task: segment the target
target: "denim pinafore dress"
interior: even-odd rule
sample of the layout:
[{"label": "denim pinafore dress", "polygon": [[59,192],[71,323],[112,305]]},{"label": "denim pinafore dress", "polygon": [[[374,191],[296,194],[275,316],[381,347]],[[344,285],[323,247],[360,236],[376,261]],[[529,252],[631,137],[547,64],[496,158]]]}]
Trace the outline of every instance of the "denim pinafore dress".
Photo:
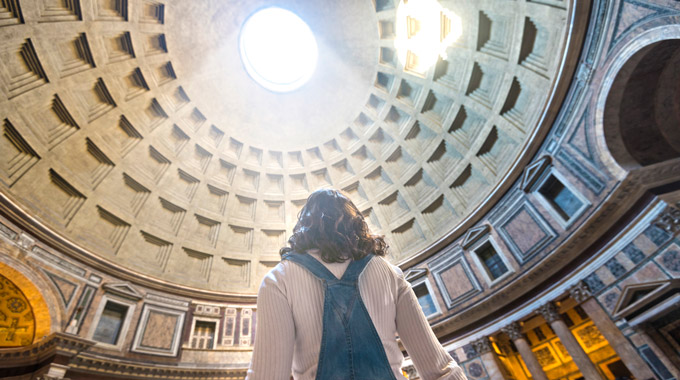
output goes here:
[{"label": "denim pinafore dress", "polygon": [[396,380],[389,363],[383,345],[361,298],[358,283],[359,276],[374,255],[370,254],[360,260],[351,262],[340,280],[336,278],[325,266],[310,255],[291,252],[283,256],[282,260],[289,260],[304,267],[323,283],[324,293],[323,330],[316,380]]}]

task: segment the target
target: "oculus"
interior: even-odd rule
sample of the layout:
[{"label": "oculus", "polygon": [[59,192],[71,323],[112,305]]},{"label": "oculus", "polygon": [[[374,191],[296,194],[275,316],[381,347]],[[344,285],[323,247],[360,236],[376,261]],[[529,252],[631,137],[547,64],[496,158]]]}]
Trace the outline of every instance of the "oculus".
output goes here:
[{"label": "oculus", "polygon": [[240,54],[245,68],[251,78],[266,89],[277,92],[287,92],[295,90],[305,84],[315,71],[318,55],[318,49],[316,40],[311,30],[303,20],[291,11],[276,7],[269,7],[256,12],[246,19],[240,34]]}]

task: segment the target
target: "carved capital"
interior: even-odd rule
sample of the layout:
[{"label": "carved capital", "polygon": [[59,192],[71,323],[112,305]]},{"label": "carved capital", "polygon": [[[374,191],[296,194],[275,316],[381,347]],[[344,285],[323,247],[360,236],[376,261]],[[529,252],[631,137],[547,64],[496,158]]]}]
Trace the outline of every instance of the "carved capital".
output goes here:
[{"label": "carved capital", "polygon": [[679,207],[680,207],[680,202],[675,207],[671,206],[666,208],[661,215],[658,216],[654,222],[654,225],[670,233],[674,234],[680,231],[680,209],[676,207]]},{"label": "carved capital", "polygon": [[570,294],[573,299],[579,304],[584,302],[592,296],[591,292],[587,285],[584,282],[580,281],[578,283],[569,289]]},{"label": "carved capital", "polygon": [[545,322],[551,323],[557,320],[561,319],[561,315],[559,314],[557,306],[553,302],[548,302],[538,308],[535,312],[543,317],[547,321]]},{"label": "carved capital", "polygon": [[471,342],[471,344],[474,348],[477,353],[482,354],[493,351],[493,347],[491,342],[489,338],[487,337],[483,337],[481,338]]},{"label": "carved capital", "polygon": [[510,337],[511,340],[516,341],[514,340],[524,339],[524,336],[522,332],[522,328],[519,322],[514,322],[502,328],[501,331]]}]

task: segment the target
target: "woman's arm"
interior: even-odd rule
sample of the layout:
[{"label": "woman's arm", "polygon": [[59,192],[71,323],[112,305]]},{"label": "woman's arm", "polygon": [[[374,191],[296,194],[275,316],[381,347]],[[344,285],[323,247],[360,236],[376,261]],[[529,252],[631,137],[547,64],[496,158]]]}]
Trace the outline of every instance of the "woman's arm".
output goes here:
[{"label": "woman's arm", "polygon": [[406,280],[401,276],[400,280],[396,319],[397,331],[402,342],[414,364],[422,380],[467,380],[463,371],[441,345],[432,331],[412,289]]},{"label": "woman's arm", "polygon": [[290,380],[295,337],[295,329],[291,310],[287,300],[280,287],[272,271],[266,275],[258,292],[257,307],[257,317],[255,342],[252,359],[247,374],[246,380]]}]

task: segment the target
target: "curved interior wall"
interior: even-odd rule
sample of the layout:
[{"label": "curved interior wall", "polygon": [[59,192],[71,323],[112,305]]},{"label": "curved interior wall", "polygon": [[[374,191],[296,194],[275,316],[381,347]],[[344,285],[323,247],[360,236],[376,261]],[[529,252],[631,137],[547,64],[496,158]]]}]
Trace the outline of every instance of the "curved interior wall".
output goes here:
[{"label": "curved interior wall", "polygon": [[[626,166],[603,140],[617,128],[633,128],[611,123],[610,111],[630,112],[616,107],[618,78],[636,52],[661,40],[675,38],[677,8],[649,3],[620,1],[590,3],[589,23],[578,65],[560,111],[538,152],[503,197],[468,231],[431,256],[404,268],[408,279],[427,294],[434,309],[429,318],[435,332],[471,378],[520,378],[545,376],[555,378],[594,374],[592,378],[608,378],[620,360],[636,378],[678,376],[669,335],[673,327],[672,296],[679,277],[678,202],[679,159],[670,156],[649,165]],[[76,378],[114,373],[161,378],[176,373],[188,379],[208,376],[244,376],[257,320],[254,298],[219,300],[219,296],[179,291],[171,284],[164,290],[117,277],[54,249],[51,239],[37,240],[31,236],[41,231],[25,229],[4,209],[2,223],[3,259],[18,267],[20,259],[50,283],[49,291],[61,304],[61,330],[73,326],[64,341],[88,346],[70,359],[69,377]],[[127,307],[125,334],[114,344],[102,344],[92,341],[108,301]],[[507,271],[492,271],[482,258],[492,248]],[[540,369],[530,363],[532,357],[552,357],[560,366],[538,362]],[[176,326],[169,333],[153,334],[159,324]],[[215,339],[199,340],[209,328],[214,323]],[[674,94],[657,81],[657,94]],[[593,338],[593,346],[583,343],[584,336]],[[151,359],[155,364],[152,370],[143,366]],[[661,310],[656,316],[646,313],[654,308]],[[204,363],[206,368],[197,370],[193,363]],[[672,75],[662,69],[659,79]],[[576,346],[563,332],[571,332]],[[415,379],[418,374],[407,368]]]}]

